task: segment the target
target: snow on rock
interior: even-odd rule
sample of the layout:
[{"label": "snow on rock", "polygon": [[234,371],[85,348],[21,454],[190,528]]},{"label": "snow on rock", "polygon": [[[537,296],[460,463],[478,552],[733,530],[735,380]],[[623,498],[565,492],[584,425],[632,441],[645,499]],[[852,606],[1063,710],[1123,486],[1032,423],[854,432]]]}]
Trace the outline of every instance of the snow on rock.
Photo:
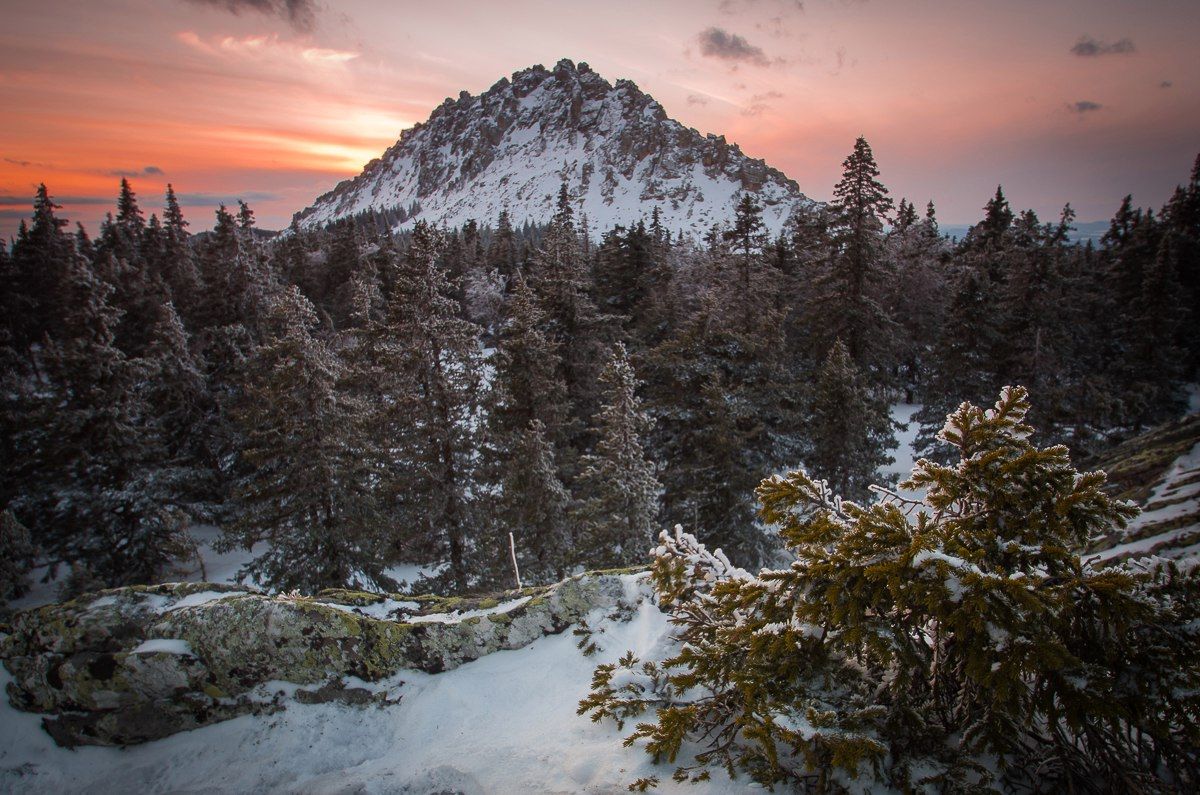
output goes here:
[{"label": "snow on rock", "polygon": [[277,710],[290,693],[267,685],[279,682],[305,687],[308,700],[360,698],[340,684],[348,678],[377,683],[409,668],[434,673],[450,670],[499,650],[521,648],[546,635],[561,632],[599,606],[612,606],[628,599],[629,585],[618,573],[578,575],[553,586],[527,589],[513,599],[418,596],[405,600],[365,592],[330,590],[313,597],[276,596],[215,584],[184,583],[116,589],[16,614],[0,646],[0,656],[12,677],[8,695],[17,708],[46,714],[45,727],[60,744],[130,745],[245,714]]},{"label": "snow on rock", "polygon": [[131,651],[131,654],[156,653],[162,653],[195,656],[189,644],[185,640],[168,638],[156,638],[144,641]]},{"label": "snow on rock", "polygon": [[585,215],[594,234],[644,217],[657,206],[666,229],[700,238],[715,224],[731,221],[735,204],[743,193],[752,193],[764,207],[763,221],[771,234],[778,234],[796,207],[811,203],[791,179],[718,136],[704,135],[669,118],[658,103],[627,79],[611,84],[584,64],[562,59],[551,71],[538,65],[504,78],[478,97],[465,92],[436,108],[427,121],[403,132],[399,140],[355,178],[342,182],[294,217],[301,226],[311,228],[366,211],[403,210],[402,226],[420,220],[457,226],[471,219],[490,225],[506,209],[514,225],[547,222],[554,213],[560,186],[565,175],[576,216]]},{"label": "snow on rock", "polygon": [[[596,724],[575,714],[577,702],[587,694],[593,669],[600,663],[613,662],[629,648],[644,656],[662,656],[670,646],[668,618],[645,599],[644,579],[625,574],[612,590],[624,597],[626,580],[638,580],[639,604],[632,610],[593,609],[587,617],[601,651],[585,658],[570,632],[543,637],[520,649],[500,651],[443,674],[401,671],[395,677],[371,683],[349,677],[344,681],[356,690],[388,689],[389,700],[354,707],[339,700],[322,703],[289,702],[286,710],[251,714],[128,748],[83,747],[72,752],[56,746],[39,725],[40,717],[0,703],[0,791],[39,793],[127,791],[160,792],[411,793],[604,793],[623,792],[634,779],[654,775],[662,781],[656,792],[697,793],[696,786],[671,781],[672,764],[655,765],[640,747],[624,748],[620,733],[610,723]],[[704,793],[761,792],[746,779],[731,781],[718,769]],[[0,686],[14,681],[0,670]]]}]

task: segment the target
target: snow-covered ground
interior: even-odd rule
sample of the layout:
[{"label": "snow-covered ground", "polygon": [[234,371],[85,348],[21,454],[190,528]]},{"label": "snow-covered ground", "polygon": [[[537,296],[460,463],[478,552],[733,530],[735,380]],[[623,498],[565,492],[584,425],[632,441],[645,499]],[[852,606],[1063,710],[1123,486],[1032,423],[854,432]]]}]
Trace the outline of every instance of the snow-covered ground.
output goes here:
[{"label": "snow-covered ground", "polygon": [[[197,544],[203,565],[197,562],[183,564],[175,575],[166,577],[167,581],[190,582],[205,582],[239,584],[238,572],[255,557],[266,551],[267,545],[264,541],[247,550],[239,548],[226,552],[219,552],[213,547],[220,535],[220,529],[213,525],[197,524],[188,529]],[[33,570],[30,577],[31,588],[24,596],[9,603],[14,610],[23,610],[37,607],[57,601],[63,571],[58,572],[60,579],[42,582],[47,570],[43,567]],[[411,586],[423,575],[435,575],[440,568],[416,564],[399,564],[384,570],[386,574],[396,581],[403,588]],[[259,585],[252,578],[239,583],[255,587]]]},{"label": "snow-covered ground", "polygon": [[[894,462],[883,468],[882,474],[896,477],[897,482],[908,479],[917,458],[913,446],[920,427],[914,416],[923,408],[920,404],[901,404],[891,406],[891,418],[904,428],[896,432],[897,447],[891,451]],[[896,490],[899,495],[911,499],[921,499],[923,495],[922,491]]]},{"label": "snow-covered ground", "polygon": [[[589,618],[600,653],[585,658],[570,631],[541,639],[521,650],[497,652],[444,674],[404,672],[396,680],[380,684],[396,702],[383,707],[289,704],[284,712],[268,716],[246,716],[128,749],[86,747],[71,751],[57,747],[41,728],[39,716],[15,711],[5,699],[0,706],[0,791],[26,793],[73,793],[77,792],[212,793],[236,792],[331,793],[617,793],[639,777],[658,776],[660,792],[700,793],[696,786],[671,782],[672,765],[654,766],[641,748],[623,748],[622,735],[610,722],[598,725],[574,713],[598,663],[615,661],[627,648],[644,657],[662,655],[670,628],[665,615],[643,598],[628,620],[611,620],[599,612]],[[759,789],[744,777],[734,781],[716,770],[704,793],[730,793]],[[646,588],[630,574],[628,592]],[[0,683],[7,684],[10,675],[0,671]]]},{"label": "snow-covered ground", "polygon": [[[1117,559],[1155,554],[1176,559],[1200,557],[1200,530],[1195,521],[1189,521],[1185,518],[1200,516],[1200,442],[1174,462],[1155,486],[1146,504],[1146,509],[1134,519],[1126,530],[1126,535],[1134,539],[1098,553],[1103,559]],[[1155,532],[1159,525],[1163,528],[1161,532]]]}]

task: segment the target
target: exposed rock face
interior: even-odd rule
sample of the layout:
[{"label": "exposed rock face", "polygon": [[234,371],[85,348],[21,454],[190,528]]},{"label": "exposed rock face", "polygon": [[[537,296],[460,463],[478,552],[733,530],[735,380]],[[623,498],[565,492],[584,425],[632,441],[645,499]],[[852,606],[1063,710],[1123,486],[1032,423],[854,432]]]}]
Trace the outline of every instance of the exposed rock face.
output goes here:
[{"label": "exposed rock face", "polygon": [[[0,655],[13,677],[7,694],[18,709],[47,713],[45,728],[61,744],[128,745],[245,714],[282,708],[282,698],[267,683],[301,685],[297,700],[369,703],[386,700],[387,694],[342,684],[347,676],[374,683],[410,668],[439,673],[494,651],[519,648],[547,634],[560,632],[597,607],[616,605],[626,594],[626,582],[617,573],[578,576],[548,588],[527,589],[502,601],[395,597],[342,591],[325,592],[313,598],[277,597],[228,585],[190,583],[116,589],[18,614],[0,647]],[[392,614],[374,615],[393,605]]]},{"label": "exposed rock face", "polygon": [[402,210],[405,219],[459,225],[470,219],[491,224],[505,208],[514,222],[546,223],[553,213],[561,181],[565,175],[576,211],[587,215],[592,230],[601,231],[645,217],[657,206],[668,230],[702,236],[716,223],[729,220],[741,192],[753,192],[764,206],[764,223],[776,234],[798,204],[810,202],[791,179],[718,136],[706,136],[667,117],[661,105],[627,79],[611,84],[586,66],[563,59],[550,71],[539,65],[502,79],[479,97],[464,92],[435,109],[427,121],[403,132],[399,140],[357,177],[343,182],[295,217],[302,226],[317,226],[365,211]]}]

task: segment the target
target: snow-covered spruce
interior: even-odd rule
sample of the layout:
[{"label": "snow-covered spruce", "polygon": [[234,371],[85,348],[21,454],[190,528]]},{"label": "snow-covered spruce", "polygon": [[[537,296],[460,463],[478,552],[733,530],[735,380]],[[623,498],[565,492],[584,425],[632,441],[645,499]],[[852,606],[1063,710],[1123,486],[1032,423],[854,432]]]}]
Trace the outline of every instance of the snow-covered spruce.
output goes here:
[{"label": "snow-covered spruce", "polygon": [[677,529],[656,548],[651,578],[676,627],[677,653],[661,662],[631,655],[595,670],[592,694],[579,705],[595,719],[631,720],[654,707],[654,720],[638,724],[627,742],[642,743],[655,760],[669,760],[698,743],[697,766],[679,768],[678,780],[704,775],[711,766],[744,771],[763,783],[806,781],[821,792],[942,790],[1067,791],[1190,791],[1200,784],[1200,565],[1155,559],[1114,566],[1079,553],[1096,535],[1122,527],[1137,513],[1135,507],[1105,494],[1103,472],[1078,473],[1063,447],[1039,448],[1031,444],[1026,391],[1007,387],[990,411],[965,404],[947,418],[941,436],[958,454],[954,466],[920,460],[900,489],[927,495],[916,503],[886,491],[870,506],[842,500],[801,471],[766,479],[758,489],[764,520],[775,526],[796,559],[790,568],[748,575]]}]

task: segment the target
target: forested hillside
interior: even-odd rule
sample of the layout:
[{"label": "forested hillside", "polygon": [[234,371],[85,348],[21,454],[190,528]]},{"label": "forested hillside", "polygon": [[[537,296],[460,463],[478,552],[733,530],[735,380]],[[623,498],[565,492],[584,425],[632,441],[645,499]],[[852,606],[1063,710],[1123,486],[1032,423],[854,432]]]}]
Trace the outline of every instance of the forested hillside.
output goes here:
[{"label": "forested hillside", "polygon": [[380,230],[371,216],[273,235],[258,234],[250,207],[218,211],[214,228],[197,234],[170,190],[162,217],[146,216],[130,183],[122,181],[116,209],[94,239],[69,227],[45,186],[12,244],[0,247],[3,383],[1,415],[3,598],[19,597],[32,576],[56,578],[64,596],[105,586],[162,581],[197,553],[188,528],[198,522],[219,524],[225,548],[263,546],[244,573],[271,589],[390,588],[385,569],[402,561],[441,572],[416,586],[434,592],[514,585],[514,559],[526,583],[548,583],[578,569],[642,562],[660,527],[681,523],[746,568],[774,560],[782,546],[756,519],[754,489],[763,478],[801,464],[847,498],[865,499],[894,445],[890,403],[921,403],[922,450],[937,458],[934,436],[960,401],[990,402],[1004,384],[1024,384],[1035,399],[1039,444],[1064,442],[1077,460],[1089,461],[1120,441],[1179,413],[1200,359],[1200,162],[1161,210],[1140,209],[1126,196],[1099,246],[1071,242],[1072,208],[1047,221],[1011,207],[999,187],[961,241],[941,235],[933,206],[891,199],[867,141],[856,141],[830,204],[801,207],[783,233],[769,238],[753,196],[741,196],[733,224],[716,226],[701,241],[669,234],[652,205],[645,220],[589,237],[563,188],[555,215],[516,230],[504,214],[449,229],[419,223],[404,233]]}]

